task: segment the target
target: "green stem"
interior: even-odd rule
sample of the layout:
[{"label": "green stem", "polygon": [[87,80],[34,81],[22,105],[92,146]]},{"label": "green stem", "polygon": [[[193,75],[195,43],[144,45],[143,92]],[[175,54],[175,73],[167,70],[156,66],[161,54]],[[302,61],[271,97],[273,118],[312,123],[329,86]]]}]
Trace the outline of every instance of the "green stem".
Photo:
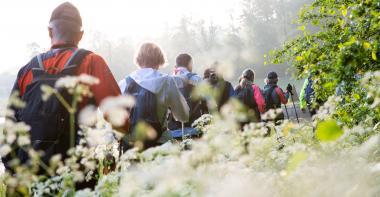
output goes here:
[{"label": "green stem", "polygon": [[70,117],[70,147],[73,148],[75,147],[75,139],[76,135],[75,126],[75,115],[77,108],[78,101],[77,103],[78,94],[76,93],[74,93],[73,97],[71,110],[69,111]]},{"label": "green stem", "polygon": [[57,98],[66,109],[70,114],[72,110],[72,108],[68,103],[63,97],[61,94],[56,91],[53,93],[55,94]]},{"label": "green stem", "polygon": [[70,148],[76,147],[75,146],[75,114],[71,113],[70,114]]},{"label": "green stem", "polygon": [[69,113],[70,134],[70,148],[76,147],[75,146],[75,115],[77,108],[78,93],[75,92],[73,96],[73,99],[70,107],[69,103],[63,98],[63,97],[59,92],[55,91],[54,94],[55,94],[57,98],[66,109]]}]

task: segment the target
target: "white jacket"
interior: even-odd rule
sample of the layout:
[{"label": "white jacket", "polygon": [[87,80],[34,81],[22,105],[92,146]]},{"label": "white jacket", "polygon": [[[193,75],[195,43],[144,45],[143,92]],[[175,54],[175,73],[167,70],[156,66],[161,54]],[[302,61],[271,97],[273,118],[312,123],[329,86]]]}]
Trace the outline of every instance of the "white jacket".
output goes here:
[{"label": "white jacket", "polygon": [[194,86],[196,86],[200,84],[203,80],[198,74],[194,74],[189,80],[187,76],[190,72],[186,69],[188,68],[182,67],[178,67],[175,69],[175,73],[173,74],[175,82],[179,89],[184,87],[186,83],[188,83]]},{"label": "white jacket", "polygon": [[[150,91],[156,95],[158,100],[158,105],[157,109],[158,117],[161,121],[162,125],[164,125],[166,117],[165,117],[169,107],[177,120],[183,122],[187,122],[189,118],[189,107],[185,99],[180,92],[174,80],[171,76],[162,73],[157,70],[150,68],[140,68],[129,75],[134,81],[142,87]],[[123,94],[126,87],[126,80],[124,79],[119,82],[119,86]]]}]

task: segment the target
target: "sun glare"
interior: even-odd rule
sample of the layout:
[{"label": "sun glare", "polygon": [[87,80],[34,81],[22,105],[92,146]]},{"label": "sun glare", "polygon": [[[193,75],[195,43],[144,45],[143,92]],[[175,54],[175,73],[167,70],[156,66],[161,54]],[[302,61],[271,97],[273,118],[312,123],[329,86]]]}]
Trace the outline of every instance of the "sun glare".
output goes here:
[{"label": "sun glare", "polygon": [[[206,21],[221,24],[227,23],[234,7],[237,1],[221,0],[211,0],[207,1],[197,0],[188,1],[182,0],[128,0],[124,1],[120,0],[100,1],[77,0],[72,1],[79,9],[83,18],[84,28],[86,32],[98,31],[112,39],[116,39],[122,37],[127,37],[136,41],[153,38],[169,27],[175,25],[178,20],[183,16],[187,16],[196,19],[202,19]],[[51,12],[55,7],[65,1],[59,0],[41,0],[37,1],[19,0],[14,1],[4,1],[0,3],[0,25],[3,29],[0,33],[0,41],[6,47],[0,47],[0,54],[6,54],[9,59],[3,60],[0,66],[0,72],[13,72],[18,69],[21,65],[27,61],[29,57],[25,55],[18,57],[8,51],[18,51],[23,54],[27,54],[27,44],[34,42],[38,43],[43,48],[49,48],[50,45],[46,29]]]}]

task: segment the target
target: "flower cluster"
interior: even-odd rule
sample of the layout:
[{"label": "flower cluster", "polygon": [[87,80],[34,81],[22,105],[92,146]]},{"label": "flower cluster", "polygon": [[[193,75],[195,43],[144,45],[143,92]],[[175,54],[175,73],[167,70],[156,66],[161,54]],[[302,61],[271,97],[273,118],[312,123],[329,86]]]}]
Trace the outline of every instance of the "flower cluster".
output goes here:
[{"label": "flower cluster", "polygon": [[[268,123],[250,123],[240,129],[239,123],[243,117],[241,113],[235,111],[239,106],[233,101],[223,107],[222,112],[211,115],[206,114],[194,122],[193,127],[202,132],[202,138],[182,142],[170,141],[160,146],[141,151],[138,147],[130,150],[120,155],[118,139],[121,135],[113,130],[113,126],[122,125],[128,116],[127,109],[133,107],[135,101],[130,97],[115,97],[106,99],[101,105],[100,110],[111,124],[104,120],[100,112],[94,106],[85,108],[79,115],[81,125],[80,142],[77,146],[69,151],[69,157],[64,159],[59,155],[52,157],[47,170],[51,178],[42,177],[38,175],[40,153],[32,150],[27,137],[29,126],[22,123],[6,122],[4,135],[0,137],[1,142],[0,153],[4,156],[13,152],[12,144],[16,143],[24,147],[31,157],[31,164],[17,166],[18,162],[14,161],[16,174],[5,172],[2,181],[8,188],[7,192],[25,191],[25,195],[41,196],[46,195],[69,196],[167,196],[228,196],[232,195],[245,196],[374,196],[379,193],[380,159],[380,125],[372,118],[351,128],[334,121],[332,127],[325,126],[324,130],[337,130],[342,133],[328,141],[321,140],[317,134],[321,129],[320,122],[332,121],[335,109],[342,99],[338,97],[332,97],[321,109],[313,121],[297,124],[287,120],[280,124]],[[75,191],[75,183],[97,180],[96,188]],[[377,89],[373,77],[378,75],[370,75],[371,81],[367,87],[369,91],[376,93]],[[273,110],[267,113],[267,119],[272,119],[282,112]],[[379,94],[370,94],[376,99]],[[151,136],[148,132],[145,137]]]}]

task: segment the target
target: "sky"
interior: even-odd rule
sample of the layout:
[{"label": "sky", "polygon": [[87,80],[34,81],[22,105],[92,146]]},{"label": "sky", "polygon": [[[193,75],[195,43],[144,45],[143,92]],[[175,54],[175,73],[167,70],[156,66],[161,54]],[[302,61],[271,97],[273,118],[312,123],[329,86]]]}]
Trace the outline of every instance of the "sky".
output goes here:
[{"label": "sky", "polygon": [[[195,19],[203,19],[220,25],[227,24],[230,19],[230,15],[235,13],[240,1],[238,0],[72,0],[70,2],[77,6],[81,13],[83,21],[83,26],[86,37],[86,32],[97,31],[101,32],[110,38],[115,39],[123,37],[129,37],[141,42],[147,37],[153,37],[160,34],[165,28],[175,25],[178,20],[183,16],[188,16]],[[30,43],[35,42],[45,49],[50,48],[50,41],[48,35],[47,27],[51,13],[55,7],[64,2],[63,0],[0,0],[0,42],[2,45],[0,52],[2,59],[0,62],[0,73],[17,73],[18,70],[29,61],[30,57],[27,46]],[[83,42],[82,47],[87,46]]]}]

